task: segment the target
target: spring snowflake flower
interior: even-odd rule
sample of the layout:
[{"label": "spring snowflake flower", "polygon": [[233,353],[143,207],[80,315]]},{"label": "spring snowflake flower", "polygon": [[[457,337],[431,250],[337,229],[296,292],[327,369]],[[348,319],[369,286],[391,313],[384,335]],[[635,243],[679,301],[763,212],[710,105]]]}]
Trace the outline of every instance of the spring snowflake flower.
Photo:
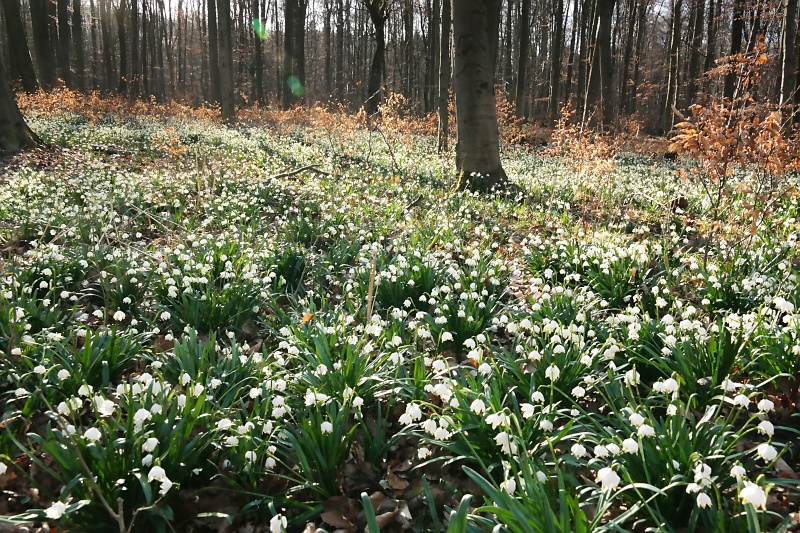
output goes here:
[{"label": "spring snowflake flower", "polygon": [[499,426],[503,425],[507,425],[508,421],[508,418],[506,414],[502,412],[492,413],[486,417],[486,422],[492,426],[492,429],[495,429]]},{"label": "spring snowflake flower", "polygon": [[663,382],[663,386],[665,391],[669,393],[676,393],[679,389],[679,383],[673,378],[669,378]]},{"label": "spring snowflake flower", "polygon": [[417,455],[420,460],[423,460],[432,455],[432,451],[428,448],[426,447],[422,447],[418,449]]},{"label": "spring snowflake flower", "polygon": [[511,454],[516,454],[517,450],[517,445],[513,441],[508,433],[504,431],[495,436],[495,441],[501,448],[504,453]]},{"label": "spring snowflake flower", "polygon": [[59,520],[64,514],[67,508],[66,503],[57,501],[47,508],[45,512],[47,518],[53,520]]},{"label": "spring snowflake flower", "polygon": [[594,455],[599,458],[601,458],[605,457],[609,455],[609,451],[608,450],[605,446],[601,445],[596,445],[594,449]]},{"label": "spring snowflake flower", "polygon": [[62,369],[58,371],[57,375],[58,379],[62,381],[70,377],[70,373],[66,369]]},{"label": "spring snowflake flower", "polygon": [[739,496],[742,502],[746,504],[748,503],[752,505],[757,509],[759,508],[766,509],[767,497],[765,491],[759,486],[751,482],[745,482],[745,487],[740,492]]},{"label": "spring snowflake flower", "polygon": [[610,443],[606,445],[606,448],[610,454],[614,456],[618,455],[621,451],[620,447],[616,444],[614,443]]},{"label": "spring snowflake flower", "polygon": [[516,491],[517,486],[516,479],[510,478],[501,483],[500,488],[506,492],[511,495]]},{"label": "spring snowflake flower", "polygon": [[644,424],[639,427],[637,432],[638,436],[645,438],[646,437],[651,437],[655,436],[655,431],[653,427],[647,424]]},{"label": "spring snowflake flower", "polygon": [[441,340],[442,342],[446,342],[453,341],[453,336],[451,332],[446,331],[444,332],[443,332],[441,336]]},{"label": "spring snowflake flower", "polygon": [[543,403],[545,400],[543,393],[539,391],[534,391],[536,392],[533,392],[531,397],[532,401],[539,403]]},{"label": "spring snowflake flower", "polygon": [[744,467],[740,465],[736,465],[731,468],[730,473],[731,477],[738,478],[738,477],[742,477],[747,475],[746,471]]},{"label": "spring snowflake flower", "polygon": [[102,437],[101,432],[96,428],[92,427],[87,430],[86,431],[83,436],[85,439],[91,442],[95,442],[99,441]]},{"label": "spring snowflake flower", "polygon": [[572,389],[571,394],[576,398],[580,398],[584,397],[586,392],[584,388],[580,386],[577,386]]},{"label": "spring snowflake flower", "polygon": [[333,431],[333,426],[331,422],[329,421],[323,421],[320,427],[322,433],[332,433]]},{"label": "spring snowflake flower", "polygon": [[579,443],[576,443],[572,445],[571,450],[572,455],[576,457],[576,458],[580,458],[584,457],[587,453],[587,451],[585,447]]},{"label": "spring snowflake flower", "polygon": [[757,453],[764,461],[769,462],[773,461],[777,457],[778,453],[776,449],[772,445],[768,443],[761,443],[757,448]]},{"label": "spring snowflake flower", "polygon": [[632,370],[627,371],[624,377],[624,383],[629,386],[635,386],[639,384],[640,380],[640,374],[634,369],[630,369]]},{"label": "spring snowflake flower", "polygon": [[545,377],[552,381],[556,381],[560,376],[560,372],[559,368],[555,365],[550,365],[545,371]]},{"label": "spring snowflake flower", "polygon": [[745,408],[749,406],[750,402],[750,400],[747,396],[743,394],[739,394],[733,398],[733,405],[738,406]]},{"label": "spring snowflake flower", "polygon": [[628,438],[623,441],[622,446],[622,451],[626,453],[637,453],[639,448],[638,442],[632,438]]},{"label": "spring snowflake flower", "polygon": [[760,412],[769,412],[773,410],[774,408],[774,404],[775,403],[770,400],[766,399],[763,399],[758,402],[757,407]]},{"label": "spring snowflake flower", "polygon": [[473,401],[470,405],[471,411],[476,414],[482,414],[486,409],[485,403],[479,398]]},{"label": "spring snowflake flower", "polygon": [[151,468],[148,474],[148,481],[151,482],[155,480],[160,481],[167,478],[165,469],[157,465]]},{"label": "spring snowflake flower", "polygon": [[271,518],[269,525],[269,529],[270,533],[280,533],[284,532],[288,522],[286,518],[282,514],[277,514]]},{"label": "spring snowflake flower", "polygon": [[0,462],[0,475],[4,475],[7,471],[8,466],[4,463]]},{"label": "spring snowflake flower", "polygon": [[629,416],[629,420],[631,424],[635,427],[639,427],[643,424],[645,420],[643,416],[635,412]]},{"label": "spring snowflake flower", "polygon": [[119,310],[114,313],[113,318],[115,321],[120,322],[124,320],[125,320],[126,316],[124,312]]},{"label": "spring snowflake flower", "polygon": [[597,473],[596,481],[601,482],[601,489],[604,491],[610,491],[615,489],[618,487],[621,480],[618,474],[610,467],[606,467],[599,470]]},{"label": "spring snowflake flower", "polygon": [[531,417],[534,413],[535,408],[532,404],[528,403],[524,403],[520,405],[520,408],[523,418],[527,419]]},{"label": "spring snowflake flower", "polygon": [[774,435],[774,425],[770,421],[764,420],[759,423],[757,427],[760,433],[764,434],[770,437]]},{"label": "spring snowflake flower", "polygon": [[708,494],[702,492],[697,495],[696,502],[698,507],[702,508],[706,508],[711,507],[712,501]]},{"label": "spring snowflake flower", "polygon": [[151,437],[146,440],[142,446],[143,451],[147,452],[149,453],[154,451],[157,446],[159,442],[157,438]]},{"label": "spring snowflake flower", "polygon": [[552,421],[545,419],[540,422],[539,426],[543,431],[547,431],[548,432],[553,431],[554,427],[554,425]]},{"label": "spring snowflake flower", "polygon": [[113,415],[115,409],[115,405],[112,400],[108,400],[101,398],[97,398],[95,402],[95,406],[98,413],[101,417],[108,417]]},{"label": "spring snowflake flower", "polygon": [[255,451],[250,450],[246,452],[244,456],[247,461],[252,463],[256,461],[257,457],[257,455]]}]

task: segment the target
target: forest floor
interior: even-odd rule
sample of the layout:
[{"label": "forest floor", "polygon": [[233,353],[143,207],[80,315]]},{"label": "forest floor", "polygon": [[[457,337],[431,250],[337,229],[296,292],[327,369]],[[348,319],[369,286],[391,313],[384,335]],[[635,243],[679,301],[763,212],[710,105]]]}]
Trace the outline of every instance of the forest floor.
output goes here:
[{"label": "forest floor", "polygon": [[28,109],[29,124],[49,145],[0,160],[0,510],[0,530],[183,531],[491,531],[528,532],[577,531],[785,531],[799,528],[798,437],[800,430],[800,281],[798,176],[789,176],[773,194],[756,194],[758,175],[745,170],[731,177],[719,202],[690,171],[693,163],[573,146],[562,156],[510,144],[503,150],[504,169],[525,194],[517,198],[454,192],[453,153],[437,155],[433,138],[386,127],[360,127],[342,115],[268,125],[250,119],[230,128],[203,116],[165,117]]}]

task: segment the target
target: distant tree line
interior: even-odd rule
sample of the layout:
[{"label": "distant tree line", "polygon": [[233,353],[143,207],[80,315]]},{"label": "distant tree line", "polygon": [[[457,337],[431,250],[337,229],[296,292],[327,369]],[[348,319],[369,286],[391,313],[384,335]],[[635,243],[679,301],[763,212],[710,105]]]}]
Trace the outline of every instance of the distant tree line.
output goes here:
[{"label": "distant tree line", "polygon": [[[12,79],[24,91],[47,90],[61,83],[78,91],[96,90],[136,99],[186,99],[195,103],[219,102],[225,116],[232,116],[234,106],[256,103],[290,106],[320,102],[339,102],[347,108],[375,112],[388,91],[403,95],[413,113],[436,112],[443,97],[441,86],[451,77],[451,2],[447,0],[2,0],[0,49]],[[654,133],[669,131],[674,123],[673,108],[685,109],[703,93],[733,96],[736,79],[717,70],[723,59],[747,52],[763,42],[770,85],[754,97],[800,105],[798,86],[798,0],[485,0],[494,80],[521,117],[547,125],[556,120],[563,106],[569,102],[577,117],[610,126],[634,116]]]}]

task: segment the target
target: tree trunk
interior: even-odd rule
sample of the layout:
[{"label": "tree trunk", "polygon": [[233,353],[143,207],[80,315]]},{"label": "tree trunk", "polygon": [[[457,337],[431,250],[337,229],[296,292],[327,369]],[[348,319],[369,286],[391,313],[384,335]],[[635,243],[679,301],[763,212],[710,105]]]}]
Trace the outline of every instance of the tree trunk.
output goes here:
[{"label": "tree trunk", "polygon": [[30,130],[17,106],[14,96],[9,87],[9,80],[5,70],[4,57],[0,53],[0,153],[8,153],[35,146],[41,142],[35,134]]},{"label": "tree trunk", "polygon": [[629,101],[628,112],[632,114],[636,113],[638,91],[640,79],[640,69],[642,62],[642,52],[644,44],[644,40],[647,6],[647,0],[639,0],[637,12],[637,30],[636,45],[634,63],[633,84]]},{"label": "tree trunk", "polygon": [[253,10],[255,20],[259,21],[259,25],[260,30],[255,36],[255,101],[259,104],[264,104],[264,95],[263,91],[264,85],[264,71],[263,50],[262,39],[266,37],[263,32],[266,22],[266,17],[260,18],[265,14],[260,11],[260,0],[253,0]]},{"label": "tree trunk", "polygon": [[[741,52],[743,40],[744,26],[744,18],[745,0],[734,0],[731,28],[731,43],[730,56],[736,56]],[[737,76],[735,72],[732,71],[725,76],[724,95],[726,98],[733,99],[735,93]]]},{"label": "tree trunk", "polygon": [[692,11],[692,19],[693,24],[689,63],[688,82],[688,86],[685,97],[688,105],[692,103],[697,99],[697,89],[700,76],[701,56],[701,50],[703,39],[703,26],[704,18],[705,0],[693,0]]},{"label": "tree trunk", "polygon": [[562,61],[564,42],[564,0],[556,0],[554,8],[554,25],[555,33],[552,45],[550,80],[549,110],[550,122],[554,122],[559,118],[561,95],[560,87],[562,68]]},{"label": "tree trunk", "polygon": [[628,99],[631,82],[630,78],[631,72],[631,65],[634,47],[634,41],[636,22],[636,0],[630,0],[628,4],[628,25],[623,60],[623,73],[621,82],[620,101],[620,107],[622,111],[628,109]]},{"label": "tree trunk", "polygon": [[508,181],[500,160],[498,127],[494,89],[494,66],[490,38],[497,35],[497,28],[490,28],[491,23],[499,21],[499,5],[492,0],[457,0],[453,5],[453,28],[455,48],[454,69],[454,83],[457,125],[456,166],[458,174],[457,188],[485,191]]},{"label": "tree trunk", "polygon": [[451,0],[442,0],[441,33],[440,42],[439,83],[438,106],[438,137],[437,150],[439,153],[446,152],[449,148],[448,144],[449,134],[449,89],[451,77],[451,59],[450,55],[451,45]]},{"label": "tree trunk", "polygon": [[344,58],[344,31],[345,27],[344,18],[344,9],[343,0],[337,0],[336,19],[336,54],[335,58],[336,80],[336,93],[337,99],[341,101],[344,97],[345,93],[344,72]]},{"label": "tree trunk", "polygon": [[527,65],[529,56],[531,23],[530,18],[531,0],[522,0],[521,4],[519,52],[517,66],[518,67],[516,80],[515,97],[515,108],[516,116],[522,118],[525,113],[525,101],[527,81]]},{"label": "tree trunk", "polygon": [[678,71],[679,51],[681,35],[681,13],[683,0],[673,0],[669,62],[666,99],[662,110],[661,129],[665,135],[671,131],[674,121],[674,109],[677,103],[678,83]]},{"label": "tree trunk", "polygon": [[797,86],[796,77],[797,59],[795,55],[795,43],[797,35],[797,22],[796,18],[797,14],[798,4],[798,0],[783,0],[783,6],[784,10],[781,49],[782,54],[781,61],[781,84],[780,103],[784,105],[794,100],[794,92]]},{"label": "tree trunk", "polygon": [[126,20],[126,4],[127,0],[120,0],[120,4],[115,11],[115,15],[117,22],[119,45],[119,51],[120,63],[118,91],[120,95],[125,95],[127,91],[127,49],[126,30],[125,26]]},{"label": "tree trunk", "polygon": [[217,25],[217,17],[216,0],[207,0],[207,17],[209,40],[209,62],[211,95],[211,101],[215,103],[219,103],[221,99],[220,94],[220,80],[219,55],[219,46],[218,41],[219,33]]},{"label": "tree trunk", "polygon": [[719,3],[719,0],[709,0],[709,2],[706,25],[707,25],[707,36],[706,52],[704,66],[704,71],[708,71],[715,67],[717,48],[717,31],[718,27],[717,12],[717,7]]},{"label": "tree trunk", "polygon": [[217,9],[219,20],[218,28],[219,36],[219,68],[222,114],[223,119],[227,121],[231,121],[235,118],[234,95],[233,68],[232,34],[231,13],[230,0],[217,0]]},{"label": "tree trunk", "polygon": [[56,69],[56,64],[51,51],[50,34],[50,20],[47,11],[48,0],[30,0],[30,7],[32,23],[32,34],[37,65],[39,72],[39,80],[43,89],[52,89],[55,85],[57,76]]},{"label": "tree trunk", "polygon": [[597,14],[597,32],[592,60],[588,91],[587,96],[586,109],[598,113],[602,121],[606,126],[613,121],[612,94],[612,72],[611,25],[615,0],[597,0],[596,8]]},{"label": "tree trunk", "polygon": [[376,46],[369,72],[367,91],[367,98],[365,108],[368,114],[373,114],[378,111],[378,107],[381,101],[381,87],[383,72],[385,68],[385,52],[386,44],[385,39],[386,5],[385,0],[368,0],[365,4],[373,25]]},{"label": "tree trunk", "polygon": [[72,80],[70,68],[70,55],[71,41],[70,30],[69,7],[69,0],[57,0],[57,13],[58,35],[57,57],[60,77],[68,87],[72,87]]},{"label": "tree trunk", "polygon": [[38,90],[39,86],[28,46],[24,28],[21,17],[21,13],[20,0],[2,0],[5,19],[8,35],[8,45],[13,59],[19,72],[23,88],[27,93],[32,93]]},{"label": "tree trunk", "polygon": [[103,87],[106,91],[110,91],[113,83],[113,73],[112,50],[111,29],[110,29],[108,0],[100,0],[99,4],[101,24],[101,30],[103,46],[103,54],[104,74]]},{"label": "tree trunk", "polygon": [[[508,96],[509,100],[515,101],[515,93],[517,86],[512,82],[513,60],[513,48],[514,35],[512,22],[514,18],[515,4],[515,0],[507,0],[507,8],[505,20],[503,64],[502,73],[502,79],[504,91]],[[519,24],[526,25],[524,15],[520,17]],[[522,30],[520,27],[520,39],[522,40]],[[527,1],[529,4],[529,0],[523,0],[523,2]],[[530,29],[528,25],[528,36]]]},{"label": "tree trunk", "polygon": [[72,29],[72,43],[75,60],[75,70],[73,80],[73,84],[77,90],[84,90],[86,85],[85,82],[85,60],[83,43],[84,37],[83,23],[81,7],[81,0],[73,0]]},{"label": "tree trunk", "polygon": [[132,99],[139,99],[141,92],[141,62],[139,38],[140,29],[139,26],[139,4],[140,0],[131,0],[131,90],[130,95]]},{"label": "tree trunk", "polygon": [[324,21],[323,25],[324,49],[325,58],[324,69],[325,79],[324,83],[326,99],[330,99],[333,91],[333,74],[332,17],[332,11],[331,0],[325,0],[324,5]]}]

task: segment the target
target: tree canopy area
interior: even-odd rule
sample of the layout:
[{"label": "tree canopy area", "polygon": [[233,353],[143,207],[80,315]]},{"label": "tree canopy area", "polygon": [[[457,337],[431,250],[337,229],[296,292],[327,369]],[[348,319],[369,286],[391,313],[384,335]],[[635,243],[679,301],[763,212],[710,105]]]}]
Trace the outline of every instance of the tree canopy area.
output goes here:
[{"label": "tree canopy area", "polygon": [[787,532],[800,525],[800,155],[798,0],[0,0],[0,487],[0,532],[397,533]]}]

